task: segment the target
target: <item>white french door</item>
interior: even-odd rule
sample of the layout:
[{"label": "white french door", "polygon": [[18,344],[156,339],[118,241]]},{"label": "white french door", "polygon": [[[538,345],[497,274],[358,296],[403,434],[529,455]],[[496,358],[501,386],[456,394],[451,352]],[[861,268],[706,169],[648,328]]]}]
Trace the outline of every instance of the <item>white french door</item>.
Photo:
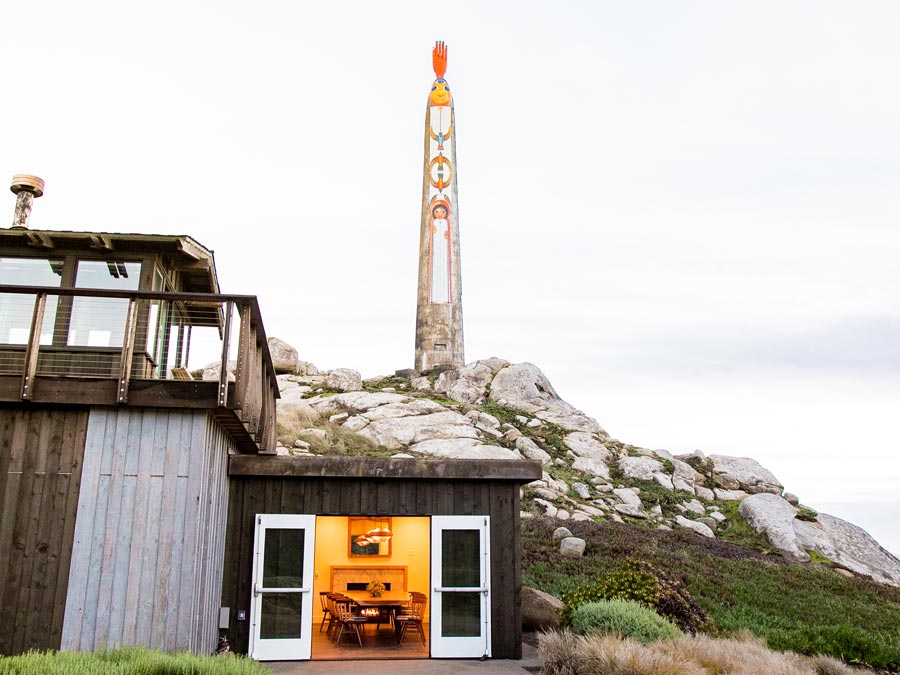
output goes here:
[{"label": "white french door", "polygon": [[431,657],[491,657],[490,614],[490,533],[488,516],[432,516],[431,578],[433,583],[431,622]]},{"label": "white french door", "polygon": [[290,514],[259,514],[257,518],[255,535],[253,569],[253,596],[251,606],[250,657],[259,660],[298,660],[309,659],[311,654],[312,596],[314,565],[315,516]]}]

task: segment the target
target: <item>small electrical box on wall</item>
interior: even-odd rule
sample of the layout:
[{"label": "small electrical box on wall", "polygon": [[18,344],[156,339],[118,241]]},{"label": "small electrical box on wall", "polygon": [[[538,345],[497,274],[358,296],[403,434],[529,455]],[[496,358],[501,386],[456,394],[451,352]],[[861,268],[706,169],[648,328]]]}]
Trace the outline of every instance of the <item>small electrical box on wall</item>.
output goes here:
[{"label": "small electrical box on wall", "polygon": [[219,629],[228,629],[230,624],[230,607],[220,607],[219,622]]},{"label": "small electrical box on wall", "polygon": [[245,621],[246,619],[246,611],[244,610],[238,610],[237,613],[237,620],[240,621]]}]

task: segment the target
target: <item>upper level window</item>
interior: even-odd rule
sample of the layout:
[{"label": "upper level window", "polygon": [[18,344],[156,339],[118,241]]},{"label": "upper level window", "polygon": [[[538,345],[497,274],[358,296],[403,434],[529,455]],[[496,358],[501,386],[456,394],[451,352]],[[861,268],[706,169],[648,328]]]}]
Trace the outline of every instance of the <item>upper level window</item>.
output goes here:
[{"label": "upper level window", "polygon": [[[125,298],[74,297],[72,304],[71,317],[69,325],[68,346],[120,347],[123,342],[128,302]],[[141,262],[105,260],[78,260],[74,287],[128,291],[138,290],[141,270]]]},{"label": "upper level window", "polygon": [[[0,284],[22,286],[37,286],[60,287],[64,260],[58,259],[0,257]],[[27,344],[35,302],[35,295],[5,293],[0,296],[0,344]],[[51,344],[58,298],[55,294],[47,297],[39,344]]]}]

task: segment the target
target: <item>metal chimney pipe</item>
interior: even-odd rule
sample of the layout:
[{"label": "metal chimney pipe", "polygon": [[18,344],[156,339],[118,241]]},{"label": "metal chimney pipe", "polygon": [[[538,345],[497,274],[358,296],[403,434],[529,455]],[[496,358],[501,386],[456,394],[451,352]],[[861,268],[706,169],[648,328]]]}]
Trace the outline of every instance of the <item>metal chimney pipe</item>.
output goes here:
[{"label": "metal chimney pipe", "polygon": [[11,227],[28,229],[28,222],[34,199],[42,196],[44,189],[44,182],[41,178],[34,176],[21,174],[13,176],[10,190],[17,195],[17,200],[15,210],[14,219]]}]

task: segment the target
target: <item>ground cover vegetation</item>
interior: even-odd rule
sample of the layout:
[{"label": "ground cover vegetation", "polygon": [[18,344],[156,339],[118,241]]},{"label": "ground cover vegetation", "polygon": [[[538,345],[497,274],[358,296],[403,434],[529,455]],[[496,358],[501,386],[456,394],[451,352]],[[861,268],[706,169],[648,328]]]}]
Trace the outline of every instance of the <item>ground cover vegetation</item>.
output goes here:
[{"label": "ground cover vegetation", "polygon": [[238,655],[202,656],[185,653],[172,654],[140,648],[121,648],[93,653],[69,652],[30,652],[21,655],[5,657],[0,656],[0,675],[266,675],[269,671],[257,662]]},{"label": "ground cover vegetation", "polygon": [[563,623],[580,601],[589,602],[605,594],[640,601],[665,616],[658,602],[659,588],[640,572],[640,563],[682,593],[681,599],[696,603],[709,618],[698,626],[698,633],[725,638],[747,631],[764,640],[770,649],[809,655],[823,654],[852,664],[862,664],[900,673],[900,590],[860,578],[846,578],[824,564],[789,564],[781,558],[724,541],[704,538],[685,531],[648,530],[624,523],[584,521],[566,523],[573,534],[589,542],[585,554],[580,560],[561,557],[551,534],[558,523],[536,517],[522,522],[523,583],[564,599]]}]

